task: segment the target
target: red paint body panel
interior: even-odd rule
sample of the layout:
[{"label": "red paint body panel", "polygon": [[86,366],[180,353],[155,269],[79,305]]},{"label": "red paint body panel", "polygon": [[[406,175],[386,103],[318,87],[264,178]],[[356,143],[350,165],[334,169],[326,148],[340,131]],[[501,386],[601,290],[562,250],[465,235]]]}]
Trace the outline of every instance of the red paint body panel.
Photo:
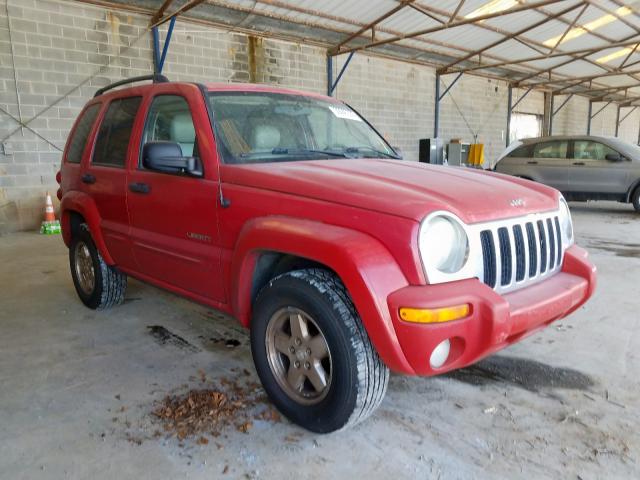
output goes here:
[{"label": "red paint body panel", "polygon": [[[60,179],[63,238],[70,245],[70,215],[75,212],[84,218],[105,261],[137,278],[234,315],[245,326],[250,327],[254,275],[258,258],[265,252],[278,252],[297,256],[325,265],[342,279],[374,345],[384,362],[395,371],[411,374],[431,375],[470,364],[570,313],[587,300],[595,288],[595,271],[583,250],[575,246],[566,251],[562,271],[540,283],[502,296],[476,279],[433,285],[427,284],[417,247],[419,222],[433,210],[448,210],[469,224],[557,209],[559,193],[545,186],[499,174],[381,159],[347,159],[235,165],[221,163],[202,92],[194,84],[164,83],[112,91],[90,102],[102,102],[102,109],[89,137],[81,164],[71,164],[63,160]],[[145,121],[153,97],[162,94],[181,95],[187,100],[195,125],[204,178],[194,178],[157,173],[139,168],[140,144]],[[111,99],[134,95],[143,95],[124,168],[98,167],[90,163],[99,123]],[[407,324],[398,318],[399,307],[443,307],[461,303],[473,305],[469,318],[438,325]],[[429,353],[438,342],[453,337],[451,360],[435,372],[429,365]],[[222,91],[259,91],[295,94],[299,92],[257,85],[211,84],[208,89]],[[131,192],[127,186],[135,181],[151,186],[148,195]],[[96,183],[88,185],[80,182],[85,172],[95,175]],[[230,205],[225,209],[219,204],[220,190]],[[306,92],[311,97],[337,100]]]},{"label": "red paint body panel", "polygon": [[[477,279],[472,279],[436,285],[420,286],[410,286],[392,293],[388,298],[389,308],[402,349],[414,372],[419,375],[434,375],[469,365],[496,351],[516,342],[554,321],[567,315],[586,302],[595,287],[595,268],[587,260],[586,252],[578,246],[571,246],[565,253],[565,262],[561,272],[539,283],[517,291],[501,296]],[[427,325],[413,324],[402,321],[399,317],[399,308],[408,306],[416,308],[435,308],[469,303],[473,309],[471,315],[463,319],[446,323]],[[434,370],[429,363],[429,355],[439,342],[452,338],[456,339],[459,356],[451,358],[443,367]]]}]

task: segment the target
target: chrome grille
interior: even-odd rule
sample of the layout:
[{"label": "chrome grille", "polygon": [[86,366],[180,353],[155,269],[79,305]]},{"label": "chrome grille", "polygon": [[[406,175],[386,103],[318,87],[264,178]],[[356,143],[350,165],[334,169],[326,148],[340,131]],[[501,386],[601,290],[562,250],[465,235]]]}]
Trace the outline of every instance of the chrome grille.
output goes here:
[{"label": "chrome grille", "polygon": [[479,232],[482,252],[482,262],[483,274],[481,280],[490,287],[500,292],[511,291],[528,285],[557,272],[562,264],[563,250],[559,219],[557,212],[546,214],[537,214],[517,219],[506,220],[483,225]]}]

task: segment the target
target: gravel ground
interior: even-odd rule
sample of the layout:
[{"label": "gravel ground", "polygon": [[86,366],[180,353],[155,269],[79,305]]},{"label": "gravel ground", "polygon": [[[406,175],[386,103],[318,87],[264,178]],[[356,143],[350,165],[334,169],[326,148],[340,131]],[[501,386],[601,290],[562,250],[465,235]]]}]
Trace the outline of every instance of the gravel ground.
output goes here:
[{"label": "gravel ground", "polygon": [[[26,233],[0,237],[0,327],[0,477],[13,479],[240,478],[306,479],[327,478],[557,479],[640,478],[639,348],[640,344],[640,217],[628,206],[602,202],[571,205],[579,244],[588,249],[599,270],[599,287],[593,300],[569,318],[472,367],[437,378],[416,378],[393,375],[383,405],[369,421],[347,432],[320,436],[301,430],[274,412],[256,383],[247,334],[235,322],[211,310],[131,280],[124,306],[95,313],[83,307],[75,295],[68,271],[66,250],[59,238]],[[240,416],[213,428],[183,431],[162,423],[167,406],[184,409],[177,417],[173,410],[166,416],[175,422],[188,417],[189,395],[206,414],[203,402],[212,401],[218,409],[222,396],[240,402],[232,407]],[[202,426],[201,418],[186,423]],[[237,400],[246,393],[249,401]]]}]

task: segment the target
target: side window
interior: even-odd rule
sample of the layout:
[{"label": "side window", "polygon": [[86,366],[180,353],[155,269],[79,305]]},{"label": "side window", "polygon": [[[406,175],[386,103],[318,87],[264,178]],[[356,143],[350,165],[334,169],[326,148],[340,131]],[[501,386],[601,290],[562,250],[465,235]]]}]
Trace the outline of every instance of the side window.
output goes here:
[{"label": "side window", "polygon": [[615,150],[601,143],[588,140],[574,140],[574,152],[573,157],[574,159],[589,160],[606,160],[606,154],[618,154]]},{"label": "side window", "polygon": [[148,114],[143,135],[143,145],[149,142],[162,141],[177,143],[180,147],[182,151],[182,155],[186,157],[197,156],[196,138],[194,125],[187,101],[184,97],[175,95],[161,95],[154,98]]},{"label": "side window", "polygon": [[92,161],[94,164],[119,167],[124,167],[126,160],[129,142],[135,118],[141,102],[142,97],[127,97],[129,98],[117,99],[111,102],[106,113],[99,130]]},{"label": "side window", "polygon": [[545,142],[539,143],[534,146],[533,157],[538,158],[544,158],[565,159],[567,155],[568,145],[568,141],[564,140],[560,141]]},{"label": "side window", "polygon": [[97,103],[90,106],[83,112],[69,141],[69,145],[66,158],[66,161],[72,163],[80,163],[82,159],[83,154],[88,137],[101,107],[101,103]]},{"label": "side window", "polygon": [[513,158],[526,158],[531,157],[531,153],[532,149],[530,145],[524,145],[522,146],[517,148],[508,154],[507,156]]}]

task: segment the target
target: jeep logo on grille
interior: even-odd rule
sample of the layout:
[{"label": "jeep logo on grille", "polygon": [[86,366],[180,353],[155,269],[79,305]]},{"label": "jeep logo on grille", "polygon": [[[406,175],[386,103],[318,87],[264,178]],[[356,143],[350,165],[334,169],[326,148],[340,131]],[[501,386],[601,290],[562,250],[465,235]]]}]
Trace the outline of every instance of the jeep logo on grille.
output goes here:
[{"label": "jeep logo on grille", "polygon": [[523,207],[525,204],[524,200],[520,198],[515,199],[511,200],[510,205],[513,207]]}]

